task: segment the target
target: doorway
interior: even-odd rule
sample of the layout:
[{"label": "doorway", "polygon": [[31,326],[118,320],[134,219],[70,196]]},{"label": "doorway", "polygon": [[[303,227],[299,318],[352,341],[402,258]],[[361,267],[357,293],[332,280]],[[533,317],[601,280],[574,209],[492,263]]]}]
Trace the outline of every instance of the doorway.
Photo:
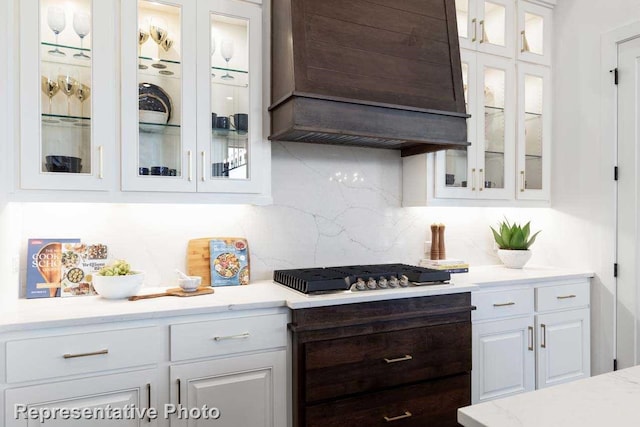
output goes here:
[{"label": "doorway", "polygon": [[639,206],[640,200],[640,186],[638,182],[640,175],[640,36],[618,44],[618,59],[617,72],[618,76],[617,97],[617,160],[618,170],[617,201],[616,260],[618,267],[616,287],[616,355],[618,370],[639,364],[640,348],[639,290],[640,286],[640,214]]}]

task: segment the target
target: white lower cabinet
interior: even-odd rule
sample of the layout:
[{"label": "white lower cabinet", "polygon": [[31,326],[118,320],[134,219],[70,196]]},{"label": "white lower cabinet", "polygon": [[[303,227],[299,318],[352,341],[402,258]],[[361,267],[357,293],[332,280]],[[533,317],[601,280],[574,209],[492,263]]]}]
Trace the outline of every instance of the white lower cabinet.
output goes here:
[{"label": "white lower cabinet", "polygon": [[530,391],[590,376],[590,338],[589,279],[539,283],[519,287],[500,286],[485,288],[472,294],[472,304],[478,308],[472,315],[473,359],[472,382],[472,403],[474,404],[523,392]]},{"label": "white lower cabinet", "polygon": [[170,367],[170,381],[174,386],[171,394],[177,408],[197,408],[202,416],[200,420],[189,420],[189,414],[177,413],[171,420],[171,426],[213,425],[221,427],[278,427],[286,425],[285,411],[286,405],[286,350],[276,351],[224,359],[193,363]]},{"label": "white lower cabinet", "polygon": [[[130,412],[122,412],[119,416],[115,412],[126,407],[134,408],[147,414],[148,409],[156,407],[156,391],[158,387],[155,370],[145,370],[137,372],[102,376],[86,379],[58,382],[11,389],[6,391],[6,407],[5,426],[44,426],[48,427],[59,426],[96,426],[105,427],[110,426],[129,427],[150,425],[150,419]],[[31,411],[35,414],[42,414],[34,417]],[[109,413],[114,415],[109,417]]]}]

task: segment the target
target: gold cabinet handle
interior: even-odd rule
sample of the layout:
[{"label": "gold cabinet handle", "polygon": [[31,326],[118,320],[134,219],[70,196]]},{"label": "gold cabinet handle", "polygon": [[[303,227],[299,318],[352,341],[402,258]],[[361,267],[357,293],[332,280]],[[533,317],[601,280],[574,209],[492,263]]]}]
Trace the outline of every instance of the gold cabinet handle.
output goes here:
[{"label": "gold cabinet handle", "polygon": [[405,355],[405,356],[398,358],[393,359],[385,358],[384,357],[384,361],[388,364],[406,361],[412,360],[414,358],[410,355]]},{"label": "gold cabinet handle", "polygon": [[104,177],[104,171],[103,152],[103,146],[101,145],[102,146],[98,146],[99,160],[99,168],[98,177],[99,179],[103,179]]},{"label": "gold cabinet handle", "polygon": [[108,354],[108,349],[103,349],[98,351],[92,352],[82,353],[72,354],[68,353],[63,355],[63,358],[67,359],[85,357]]},{"label": "gold cabinet handle", "polygon": [[546,348],[546,326],[545,324],[541,324],[541,330],[542,334],[541,339],[541,348]]},{"label": "gold cabinet handle", "polygon": [[206,155],[205,151],[202,151],[201,154],[202,170],[202,174],[201,181],[204,182],[206,181]]},{"label": "gold cabinet handle", "polygon": [[521,182],[520,191],[523,192],[525,191],[525,172],[523,169],[521,172],[520,170]]},{"label": "gold cabinet handle", "polygon": [[534,329],[532,326],[529,326],[528,329],[529,338],[528,349],[529,351],[533,351],[534,349],[534,339],[533,335]]},{"label": "gold cabinet handle", "polygon": [[478,23],[480,23],[480,31],[481,35],[480,38],[479,43],[484,43],[485,41],[485,35],[484,20],[482,20]]},{"label": "gold cabinet handle", "polygon": [[150,410],[152,406],[151,397],[151,385],[149,382],[146,386],[147,390],[147,410],[148,408],[147,415],[147,422],[150,423],[151,423],[151,419]]},{"label": "gold cabinet handle", "polygon": [[506,303],[494,303],[493,306],[496,307],[512,306],[515,305],[515,302],[508,302]]},{"label": "gold cabinet handle", "polygon": [[472,191],[475,191],[476,185],[476,169],[474,168],[472,168]]},{"label": "gold cabinet handle", "polygon": [[188,159],[188,181],[191,182],[192,182],[193,178],[192,157],[192,151],[190,150],[187,151]]},{"label": "gold cabinet handle", "polygon": [[484,169],[479,169],[480,179],[479,187],[479,191],[483,191],[484,187],[485,176]]},{"label": "gold cabinet handle", "polygon": [[566,299],[576,298],[576,295],[574,294],[570,294],[572,295],[557,296],[558,301],[559,300]]},{"label": "gold cabinet handle", "polygon": [[521,53],[528,52],[530,51],[529,46],[527,41],[526,36],[525,30],[522,30],[521,33]]},{"label": "gold cabinet handle", "polygon": [[218,341],[234,339],[245,339],[250,337],[250,333],[249,332],[245,332],[243,333],[234,335],[224,336],[217,336],[213,337],[213,341]]},{"label": "gold cabinet handle", "polygon": [[390,417],[384,416],[384,420],[387,422],[391,422],[412,417],[412,413],[408,411],[405,411],[405,413],[401,415],[393,417]]},{"label": "gold cabinet handle", "polygon": [[476,22],[477,22],[476,18],[473,18],[471,22],[472,22],[473,28],[473,37],[471,41],[474,42],[477,40],[477,27]]}]

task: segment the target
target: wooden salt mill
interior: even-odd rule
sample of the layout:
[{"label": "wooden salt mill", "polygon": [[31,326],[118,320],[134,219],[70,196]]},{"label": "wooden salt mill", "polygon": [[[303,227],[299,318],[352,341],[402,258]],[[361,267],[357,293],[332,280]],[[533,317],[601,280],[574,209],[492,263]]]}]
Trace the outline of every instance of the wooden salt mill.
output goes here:
[{"label": "wooden salt mill", "polygon": [[443,224],[439,224],[438,229],[438,249],[439,259],[443,260],[446,259],[445,243],[444,239],[444,235],[445,225]]},{"label": "wooden salt mill", "polygon": [[439,258],[439,246],[440,248],[439,239],[439,234],[438,230],[439,226],[436,224],[432,224],[430,227],[432,232],[431,243],[430,259],[433,260],[438,260]]}]

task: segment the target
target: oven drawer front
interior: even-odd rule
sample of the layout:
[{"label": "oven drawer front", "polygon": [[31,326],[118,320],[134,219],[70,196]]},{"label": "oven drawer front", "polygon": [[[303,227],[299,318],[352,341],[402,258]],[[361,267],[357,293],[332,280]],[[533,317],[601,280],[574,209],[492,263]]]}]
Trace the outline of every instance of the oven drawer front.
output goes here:
[{"label": "oven drawer front", "polygon": [[138,328],[104,331],[60,336],[40,337],[6,342],[7,364],[7,382],[11,383],[44,379],[141,366],[156,363],[161,356],[159,329],[155,327]]},{"label": "oven drawer front", "polygon": [[581,282],[564,285],[541,287],[536,289],[536,308],[538,312],[542,312],[572,308],[589,307],[590,289],[588,280]]},{"label": "oven drawer front", "polygon": [[306,402],[313,402],[348,395],[471,371],[471,325],[467,323],[454,323],[448,324],[314,342],[305,344],[305,390]]},{"label": "oven drawer front", "polygon": [[287,314],[274,314],[273,315],[233,318],[171,325],[171,360],[176,361],[215,356],[280,347],[285,347],[287,343]]},{"label": "oven drawer front", "polygon": [[472,320],[474,321],[533,314],[534,308],[534,296],[532,287],[527,289],[512,289],[508,290],[476,292],[472,294],[472,304],[476,306],[476,310],[472,312]]},{"label": "oven drawer front", "polygon": [[462,374],[456,376],[364,395],[355,398],[351,398],[306,407],[306,427],[344,427],[396,425],[404,427],[457,427],[457,408],[470,405],[470,374]]}]

